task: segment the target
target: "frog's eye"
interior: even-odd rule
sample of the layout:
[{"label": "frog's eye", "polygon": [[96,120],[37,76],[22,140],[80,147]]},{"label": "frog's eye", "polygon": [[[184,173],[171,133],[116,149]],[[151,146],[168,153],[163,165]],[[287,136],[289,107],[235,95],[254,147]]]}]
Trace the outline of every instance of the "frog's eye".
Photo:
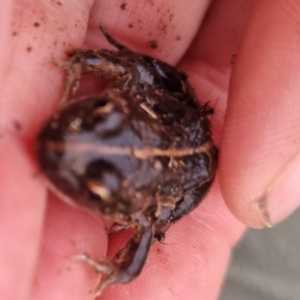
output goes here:
[{"label": "frog's eye", "polygon": [[122,180],[120,173],[108,162],[104,160],[98,160],[90,163],[87,167],[85,177],[85,183],[91,195],[96,200],[101,200],[107,202],[113,200],[114,195],[118,193],[121,186]]},{"label": "frog's eye", "polygon": [[89,107],[89,109],[86,113],[85,121],[84,123],[86,128],[92,131],[101,138],[105,138],[116,134],[122,129],[123,119],[122,113],[116,106],[116,104],[111,101],[106,97],[99,97],[101,98],[89,99],[86,101],[94,101]]},{"label": "frog's eye", "polygon": [[106,99],[101,99],[101,97],[98,101],[96,100],[93,106],[91,111],[91,115],[95,117],[100,116],[102,116],[109,113],[113,110],[114,107],[113,104]]},{"label": "frog's eye", "polygon": [[97,122],[101,122],[106,119],[107,115],[109,115],[113,110],[113,104],[109,103],[108,99],[100,97],[98,98],[91,98],[83,99],[82,102],[86,116],[85,117],[85,126],[87,126],[91,128],[94,128],[94,126]]},{"label": "frog's eye", "polygon": [[114,111],[108,114],[100,120],[99,120],[95,123],[94,130],[95,132],[98,136],[103,138],[117,134],[122,128],[123,120],[122,114],[120,112]]}]

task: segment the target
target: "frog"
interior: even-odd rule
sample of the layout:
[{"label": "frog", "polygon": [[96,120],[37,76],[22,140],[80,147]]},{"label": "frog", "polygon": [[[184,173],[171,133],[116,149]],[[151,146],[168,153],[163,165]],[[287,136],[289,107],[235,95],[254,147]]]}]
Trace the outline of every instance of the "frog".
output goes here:
[{"label": "frog", "polygon": [[[66,61],[56,63],[66,71],[66,80],[60,104],[55,112],[43,126],[36,138],[35,151],[38,164],[48,183],[51,190],[68,203],[94,214],[98,214],[125,228],[132,228],[134,233],[128,240],[126,245],[111,258],[102,257],[94,259],[87,254],[79,254],[76,258],[86,263],[94,270],[102,274],[102,279],[95,291],[95,296],[99,296],[108,286],[118,283],[122,284],[129,283],[140,274],[145,264],[152,245],[165,239],[165,233],[172,225],[195,209],[202,201],[210,189],[215,177],[218,158],[218,149],[214,144],[211,131],[210,116],[214,111],[207,103],[200,104],[193,89],[188,82],[186,75],[167,63],[147,55],[135,52],[122,44],[109,33],[105,26],[101,24],[100,29],[108,42],[116,50],[100,49],[76,49],[69,53]],[[99,80],[108,79],[110,84],[103,90],[86,96],[75,96],[84,74],[89,74]]]}]

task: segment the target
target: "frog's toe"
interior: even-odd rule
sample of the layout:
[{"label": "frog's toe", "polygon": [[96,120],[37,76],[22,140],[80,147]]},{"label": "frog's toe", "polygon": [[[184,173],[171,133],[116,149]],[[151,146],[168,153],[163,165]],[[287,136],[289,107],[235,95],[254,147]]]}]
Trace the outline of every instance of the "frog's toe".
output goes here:
[{"label": "frog's toe", "polygon": [[106,275],[111,275],[109,274],[115,273],[115,271],[117,268],[116,264],[112,263],[114,262],[109,259],[104,257],[101,257],[96,260],[92,259],[88,254],[85,253],[81,254],[80,254],[73,257],[74,260],[82,261],[86,263],[88,265],[94,270],[99,273]]}]

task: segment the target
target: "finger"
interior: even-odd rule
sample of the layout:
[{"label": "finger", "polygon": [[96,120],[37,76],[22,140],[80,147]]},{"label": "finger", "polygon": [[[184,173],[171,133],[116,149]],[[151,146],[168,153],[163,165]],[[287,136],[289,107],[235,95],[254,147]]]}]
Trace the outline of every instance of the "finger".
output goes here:
[{"label": "finger", "polygon": [[[36,181],[34,177],[34,170],[21,144],[14,139],[8,137],[4,129],[3,122],[3,117],[1,114],[0,119],[0,267],[0,290],[1,298],[21,300],[29,299],[31,291],[31,287],[35,272],[35,268],[38,258],[38,254],[43,218],[43,214],[45,207],[45,192]],[[13,8],[13,1],[6,1],[0,3],[0,35],[1,39],[0,48],[0,115],[3,111],[4,98],[3,91],[5,85],[6,73],[9,68],[9,63],[7,59],[10,53],[9,42],[11,34],[10,27]]]},{"label": "finger", "polygon": [[7,29],[8,34],[6,48],[6,56],[1,56],[1,65],[8,66],[5,70],[5,77],[2,83],[1,100],[0,118],[2,128],[14,131],[14,125],[16,121],[22,127],[21,136],[28,138],[33,136],[44,121],[54,110],[54,105],[59,99],[63,83],[63,71],[53,65],[53,60],[65,59],[65,52],[82,44],[85,34],[88,15],[92,1],[43,1],[37,2],[29,0],[25,1],[15,1],[12,10],[12,19]]},{"label": "finger", "polygon": [[35,272],[35,267],[37,263],[43,218],[43,214],[45,209],[45,191],[41,186],[34,175],[35,172],[22,146],[13,139],[1,132],[0,135],[0,267],[0,293],[2,299],[8,299],[25,300],[30,298],[31,287]]},{"label": "finger", "polygon": [[241,41],[249,14],[252,8],[253,0],[241,1],[230,0],[225,3],[221,1],[216,1],[210,11],[206,20],[191,46],[180,63],[179,68],[184,70],[187,74],[190,82],[196,93],[200,102],[205,103],[209,100],[209,104],[216,110],[211,120],[212,122],[213,135],[215,143],[219,146],[227,102],[227,98],[232,66]]},{"label": "finger", "polygon": [[127,1],[119,0],[115,1],[105,0],[96,2],[91,13],[91,17],[89,25],[89,32],[85,43],[93,47],[98,47],[99,43],[99,22],[103,23],[108,28],[112,28],[112,34],[122,42],[126,42],[126,45],[133,49],[143,53],[151,55],[172,64],[176,63],[184,53],[195,35],[202,20],[211,2],[210,0],[198,1],[192,0],[175,2],[162,0],[154,1]]},{"label": "finger", "polygon": [[[13,6],[11,26],[5,26],[9,33],[6,56],[1,56],[1,66],[8,66],[5,70],[5,79],[2,85],[0,117],[1,123],[1,153],[0,157],[1,175],[1,229],[1,245],[1,287],[6,299],[29,299],[33,281],[33,277],[37,263],[41,231],[45,205],[45,188],[34,174],[36,173],[21,142],[16,143],[14,139],[8,140],[7,136],[14,135],[16,140],[26,141],[28,148],[32,148],[32,138],[39,129],[40,125],[51,112],[50,107],[54,108],[54,104],[59,98],[60,92],[59,88],[62,84],[62,72],[52,66],[51,59],[62,57],[65,50],[83,42],[89,8],[88,3],[81,2],[82,7],[72,1],[68,3],[54,2],[49,3],[45,2],[34,3],[30,1],[19,2]],[[72,213],[72,208],[68,208],[63,216],[58,214],[58,210],[51,210],[49,220],[56,226],[57,232],[55,236],[51,235],[52,231],[46,229],[45,240],[47,251],[42,253],[41,271],[37,276],[37,288],[34,295],[43,295],[40,299],[54,299],[63,290],[70,293],[71,287],[74,291],[74,282],[70,283],[70,279],[86,277],[85,267],[77,265],[72,272],[66,267],[66,259],[72,261],[68,254],[77,247],[70,247],[67,233],[77,226],[72,223],[65,227],[55,219],[55,215],[59,215],[61,220],[69,220]],[[95,227],[90,232],[97,231],[97,238],[88,240],[92,253],[94,243],[102,245],[96,249],[99,254],[106,246],[106,238],[102,236],[103,226]],[[83,230],[78,230],[78,235],[83,241],[87,235],[84,229],[92,227],[89,222],[82,222]],[[91,298],[86,286],[81,289],[79,284],[77,290],[85,293]],[[78,216],[77,220],[80,222],[86,218]],[[58,276],[62,267],[62,275]],[[74,275],[68,277],[66,273]],[[76,30],[76,35],[71,31]]]},{"label": "finger", "polygon": [[244,36],[244,40],[238,55],[236,67],[233,76],[221,149],[220,162],[220,175],[222,188],[226,202],[237,217],[249,226],[258,227],[269,225],[279,222],[292,212],[300,203],[300,190],[297,183],[299,179],[300,162],[299,151],[300,147],[299,116],[300,104],[299,100],[300,92],[300,79],[298,66],[300,62],[299,41],[299,18],[300,6],[298,1],[258,1],[250,18],[248,28]]},{"label": "finger", "polygon": [[[4,58],[8,57],[9,53],[8,45],[9,43],[11,33],[10,31],[10,27],[13,8],[13,1],[12,0],[10,1],[1,2],[0,5],[0,35],[1,39],[0,48],[0,57]],[[8,62],[7,60],[5,61],[1,61],[0,68],[0,95],[3,88],[4,80],[6,75],[6,71],[8,67]],[[0,100],[0,104],[1,106],[1,102]]]},{"label": "finger", "polygon": [[107,248],[107,235],[104,228],[103,223],[100,219],[93,218],[91,215],[76,209],[71,208],[60,200],[52,196],[49,201],[44,229],[40,259],[32,296],[31,299],[35,300],[70,299],[74,300],[91,299],[95,299],[93,289],[100,280],[100,276],[91,271],[81,262],[75,260],[74,256],[87,252],[94,257],[105,256]]}]

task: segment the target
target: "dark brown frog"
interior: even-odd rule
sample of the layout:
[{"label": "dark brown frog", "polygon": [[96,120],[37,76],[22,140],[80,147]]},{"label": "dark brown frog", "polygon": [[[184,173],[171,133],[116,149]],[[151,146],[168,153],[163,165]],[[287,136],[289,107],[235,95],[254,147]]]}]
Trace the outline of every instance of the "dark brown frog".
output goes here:
[{"label": "dark brown frog", "polygon": [[[56,112],[43,128],[37,139],[36,152],[39,163],[54,190],[67,201],[93,212],[97,212],[119,224],[134,228],[135,233],[124,248],[119,251],[113,259],[104,258],[93,260],[86,254],[78,257],[106,276],[96,290],[98,296],[105,287],[114,283],[128,283],[141,272],[151,245],[155,240],[162,241],[169,226],[196,207],[207,193],[214,178],[217,161],[217,150],[212,141],[209,121],[207,115],[212,113],[212,109],[206,104],[200,105],[184,74],[179,72],[168,64],[145,55],[135,53],[118,42],[101,26],[102,31],[109,43],[116,47],[119,51],[99,50],[77,50],[70,54],[69,60],[60,65],[68,71],[67,81],[62,101],[72,100]],[[86,72],[98,77],[103,77],[111,79],[109,86],[101,93],[81,99],[73,99],[81,78]]]}]

